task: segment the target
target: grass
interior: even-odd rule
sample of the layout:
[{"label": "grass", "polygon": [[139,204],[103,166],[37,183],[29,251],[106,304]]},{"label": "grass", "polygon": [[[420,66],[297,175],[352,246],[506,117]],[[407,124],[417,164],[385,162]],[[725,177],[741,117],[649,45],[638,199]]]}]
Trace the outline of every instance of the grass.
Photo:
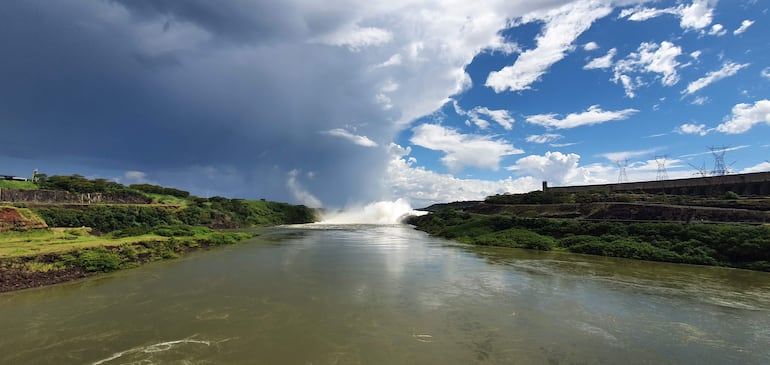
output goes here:
[{"label": "grass", "polygon": [[38,189],[38,186],[34,183],[30,181],[22,181],[4,180],[0,180],[0,188],[21,189],[23,190]]},{"label": "grass", "polygon": [[90,228],[54,228],[52,229],[31,231],[27,232],[7,232],[0,234],[0,258],[6,258],[66,252],[86,248],[120,246],[121,245],[146,241],[165,241],[169,238],[153,234],[149,234],[120,238],[112,238],[108,236],[90,236]]},{"label": "grass", "polygon": [[183,208],[187,207],[189,201],[187,199],[170,195],[151,193],[142,193],[144,194],[152,199],[152,204],[160,205],[175,206],[180,207],[178,208]]},{"label": "grass", "polygon": [[0,259],[9,258],[50,254],[61,254],[78,250],[122,246],[139,243],[154,242],[160,244],[170,244],[177,246],[197,247],[199,240],[215,245],[233,244],[239,240],[251,237],[246,233],[224,233],[204,227],[189,227],[183,230],[171,225],[169,228],[157,227],[154,232],[124,237],[117,237],[112,235],[96,236],[91,235],[91,228],[55,228],[22,232],[11,231],[0,234]]}]

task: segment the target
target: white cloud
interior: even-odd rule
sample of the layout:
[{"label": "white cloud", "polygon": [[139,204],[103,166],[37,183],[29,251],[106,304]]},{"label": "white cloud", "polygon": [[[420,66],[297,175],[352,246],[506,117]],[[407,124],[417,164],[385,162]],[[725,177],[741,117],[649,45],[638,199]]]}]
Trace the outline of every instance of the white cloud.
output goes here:
[{"label": "white cloud", "polygon": [[750,26],[754,24],[754,21],[748,20],[743,20],[740,27],[733,32],[734,35],[738,35],[744,33]]},{"label": "white cloud", "polygon": [[584,45],[583,48],[586,51],[590,51],[598,49],[599,47],[597,43],[592,41],[593,42],[589,42]]},{"label": "white cloud", "polygon": [[625,120],[639,111],[635,109],[627,109],[615,111],[604,111],[597,105],[592,105],[585,112],[568,114],[565,118],[559,119],[557,114],[546,114],[532,115],[525,118],[530,123],[536,124],[555,129],[564,129],[573,128],[586,125],[591,125],[603,123],[611,121]]},{"label": "white cloud", "polygon": [[556,148],[560,148],[572,146],[579,144],[579,142],[572,142],[568,143],[550,143],[549,146]]},{"label": "white cloud", "polygon": [[538,179],[560,185],[564,184],[575,179],[579,171],[578,164],[580,156],[574,153],[564,154],[560,152],[553,152],[547,151],[544,156],[536,155],[530,155],[517,160],[515,165],[507,167],[506,170],[517,171],[521,171],[532,175]]},{"label": "white cloud", "polygon": [[684,29],[703,29],[712,23],[714,7],[717,1],[715,0],[694,0],[690,6],[682,6],[678,7],[680,17],[681,15],[680,26]]},{"label": "white cloud", "polygon": [[706,104],[709,100],[709,98],[704,96],[697,96],[699,97],[695,97],[691,103],[691,104],[701,106]]},{"label": "white cloud", "polygon": [[296,200],[305,205],[311,207],[317,208],[323,206],[321,201],[312,194],[303,188],[301,184],[296,180],[301,171],[295,169],[289,172],[287,182],[287,187]]},{"label": "white cloud", "polygon": [[610,152],[598,155],[612,161],[619,161],[636,158],[642,156],[654,154],[659,148],[654,148],[652,149],[638,150],[630,151],[626,151]]},{"label": "white cloud", "polygon": [[[698,156],[707,155],[711,155],[714,153],[711,151],[706,151],[704,152],[694,153],[682,155],[681,154],[680,158],[688,158]],[[726,148],[725,147],[724,152],[728,152],[742,149],[750,147],[750,145],[741,145],[739,146],[732,147]]]},{"label": "white cloud", "polygon": [[680,16],[680,27],[686,30],[691,29],[700,30],[710,25],[713,19],[713,11],[716,4],[716,0],[695,0],[688,6],[683,4],[676,7],[665,8],[659,9],[655,8],[639,7],[623,10],[618,18],[627,18],[632,21],[644,21],[667,14]]},{"label": "white cloud", "polygon": [[765,161],[753,166],[745,168],[740,172],[742,173],[748,173],[763,172],[770,171],[770,162]]},{"label": "white cloud", "polygon": [[336,128],[331,130],[320,132],[323,134],[331,136],[339,137],[347,140],[357,145],[365,147],[377,147],[378,144],[367,137],[366,136],[356,135],[344,129],[340,128]]},{"label": "white cloud", "polygon": [[391,157],[385,178],[384,185],[389,187],[393,196],[406,198],[415,206],[427,206],[434,203],[468,200],[481,200],[490,195],[505,193],[521,193],[540,189],[542,182],[530,176],[515,179],[511,177],[494,181],[475,179],[466,179],[458,178],[450,174],[440,174],[415,165],[415,160],[409,156],[411,149],[391,143],[389,147],[389,152]]},{"label": "white cloud", "polygon": [[764,68],[760,73],[761,76],[766,78],[769,79],[770,79],[770,67],[766,67],[768,68]]},{"label": "white cloud", "polygon": [[470,117],[468,119],[481,129],[485,129],[489,127],[489,122],[481,117],[481,114],[489,118],[507,130],[511,130],[515,119],[511,116],[509,111],[505,110],[491,110],[486,107],[478,106],[468,111],[463,110],[459,105],[457,101],[453,100],[453,106],[456,113],[459,115]]},{"label": "white cloud", "polygon": [[585,69],[601,69],[608,68],[612,67],[613,62],[612,62],[617,52],[617,48],[611,48],[605,56],[593,59],[582,68]]},{"label": "white cloud", "polygon": [[770,125],[770,100],[765,99],[757,101],[753,104],[741,103],[734,106],[732,110],[732,114],[727,121],[726,121],[715,128],[720,132],[731,134],[736,134],[745,133],[755,125],[763,123]]},{"label": "white cloud", "polygon": [[141,171],[127,171],[123,174],[125,179],[129,184],[137,184],[146,183],[148,182],[146,173],[145,173]]},{"label": "white cloud", "polygon": [[395,53],[397,54],[392,55],[389,59],[377,65],[375,68],[379,68],[395,66],[401,65],[403,61],[402,62],[402,57],[400,53]]},{"label": "white cloud", "polygon": [[639,77],[636,79],[631,78],[628,74],[637,73],[655,73],[660,74],[660,81],[663,86],[671,86],[677,83],[679,79],[677,68],[680,64],[676,59],[682,52],[682,48],[664,40],[661,44],[643,42],[639,47],[637,51],[630,54],[624,59],[617,62],[614,68],[614,77],[612,81],[616,82],[621,82],[624,87],[627,96],[633,98],[635,95],[634,90],[644,85],[644,81]]},{"label": "white cloud", "polygon": [[702,53],[702,51],[698,50],[691,52],[690,55],[692,58],[697,60],[700,56]]},{"label": "white cloud", "polygon": [[629,9],[625,9],[620,13],[619,18],[627,18],[631,21],[635,21],[639,22],[648,20],[662,15],[669,14],[678,14],[677,8],[667,8],[661,9],[641,7],[637,7]]},{"label": "white cloud", "polygon": [[720,70],[709,72],[705,76],[690,83],[682,93],[688,95],[696,92],[712,83],[734,75],[739,71],[749,65],[748,63],[744,64],[739,64],[732,62],[725,62]]},{"label": "white cloud", "polygon": [[483,114],[487,116],[507,130],[511,130],[513,124],[515,120],[510,114],[507,110],[491,110],[485,107],[477,107],[473,109],[473,113]]},{"label": "white cloud", "polygon": [[323,35],[313,40],[319,43],[335,46],[346,46],[352,51],[359,51],[367,47],[383,45],[389,42],[393,39],[393,35],[390,31],[374,27],[360,27],[356,25],[347,28],[342,28],[333,33]]},{"label": "white cloud", "polygon": [[563,136],[559,134],[552,134],[546,133],[548,134],[535,135],[531,135],[526,138],[526,141],[532,143],[543,144],[555,141],[560,139],[564,137]]},{"label": "white cloud", "polygon": [[523,52],[512,66],[507,66],[498,71],[491,72],[488,76],[485,85],[492,88],[497,94],[506,90],[517,91],[530,89],[530,85],[540,79],[550,66],[564,58],[567,52],[573,48],[572,44],[578,36],[588,29],[594,21],[608,15],[613,9],[597,1],[582,1],[571,3],[543,14],[535,15],[522,21],[527,22],[541,20],[545,22],[543,32],[537,36],[537,47]]},{"label": "white cloud", "polygon": [[722,36],[726,34],[727,32],[723,25],[719,24],[713,24],[711,28],[708,33],[709,35],[718,36]]},{"label": "white cloud", "polygon": [[706,128],[706,125],[702,124],[693,124],[687,123],[681,125],[674,130],[676,133],[683,134],[696,134],[702,136],[706,135],[712,130]]},{"label": "white cloud", "polygon": [[515,147],[506,141],[493,138],[489,136],[462,134],[453,129],[433,124],[422,124],[413,129],[413,135],[409,142],[428,149],[445,152],[445,156],[440,159],[451,172],[457,172],[466,167],[474,167],[497,170],[501,159],[505,156],[523,153],[523,151]]}]

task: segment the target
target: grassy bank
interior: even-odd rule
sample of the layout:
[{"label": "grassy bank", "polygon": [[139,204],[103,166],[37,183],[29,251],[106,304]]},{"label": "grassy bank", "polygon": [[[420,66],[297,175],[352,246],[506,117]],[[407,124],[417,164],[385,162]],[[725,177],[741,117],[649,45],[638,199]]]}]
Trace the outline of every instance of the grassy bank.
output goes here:
[{"label": "grassy bank", "polygon": [[[104,272],[133,267],[145,262],[173,258],[184,252],[220,245],[231,244],[252,236],[246,233],[225,232],[221,229],[227,229],[314,222],[316,218],[316,211],[305,206],[260,200],[231,199],[222,197],[200,198],[182,190],[147,184],[125,185],[103,179],[88,179],[79,175],[49,177],[40,173],[37,183],[3,181],[4,195],[6,202],[0,205],[0,292],[56,283]],[[91,204],[93,194],[100,194],[97,203]]]},{"label": "grassy bank", "polygon": [[234,244],[253,235],[240,232],[222,232],[203,227],[177,226],[158,226],[151,232],[145,235],[122,237],[120,233],[103,236],[92,236],[89,228],[58,228],[25,232],[6,232],[0,236],[0,292],[34,287],[52,284],[88,276],[99,273],[135,267],[147,262],[175,258],[183,253],[213,246]]},{"label": "grassy bank", "polygon": [[419,217],[410,218],[409,223],[430,234],[470,244],[548,250],[563,250],[577,253],[667,262],[725,266],[766,271],[770,271],[770,226],[692,224],[670,223],[652,223],[589,222],[571,219],[529,218],[501,215],[488,215],[474,214],[457,210],[447,209]]}]

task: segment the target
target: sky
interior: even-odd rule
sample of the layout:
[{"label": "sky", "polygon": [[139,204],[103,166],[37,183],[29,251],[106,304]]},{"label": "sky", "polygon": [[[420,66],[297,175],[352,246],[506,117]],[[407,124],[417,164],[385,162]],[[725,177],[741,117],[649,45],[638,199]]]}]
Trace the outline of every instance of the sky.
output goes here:
[{"label": "sky", "polygon": [[619,182],[623,170],[629,181],[657,180],[663,168],[669,178],[697,177],[715,170],[714,148],[731,173],[770,171],[770,2],[766,0],[688,0],[676,1],[608,0],[478,1],[442,0],[337,1],[189,0],[31,0],[0,2],[0,174],[29,176],[34,168],[49,175],[79,175],[111,179],[125,184],[150,183],[190,190],[195,195],[270,199],[323,207],[341,207],[400,198],[416,206],[539,189],[543,180],[552,186]]}]

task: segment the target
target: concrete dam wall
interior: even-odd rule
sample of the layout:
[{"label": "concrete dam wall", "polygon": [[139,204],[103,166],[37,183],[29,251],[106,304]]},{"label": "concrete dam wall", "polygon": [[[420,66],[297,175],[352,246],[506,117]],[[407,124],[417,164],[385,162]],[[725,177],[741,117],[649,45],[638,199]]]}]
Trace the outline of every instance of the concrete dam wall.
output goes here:
[{"label": "concrete dam wall", "polygon": [[737,174],[718,176],[677,179],[654,181],[575,186],[555,187],[547,187],[547,182],[543,182],[543,191],[571,193],[586,192],[638,192],[655,194],[660,193],[680,195],[696,195],[715,196],[731,191],[741,195],[752,195],[763,196],[770,195],[770,172],[757,172],[759,173]]}]

